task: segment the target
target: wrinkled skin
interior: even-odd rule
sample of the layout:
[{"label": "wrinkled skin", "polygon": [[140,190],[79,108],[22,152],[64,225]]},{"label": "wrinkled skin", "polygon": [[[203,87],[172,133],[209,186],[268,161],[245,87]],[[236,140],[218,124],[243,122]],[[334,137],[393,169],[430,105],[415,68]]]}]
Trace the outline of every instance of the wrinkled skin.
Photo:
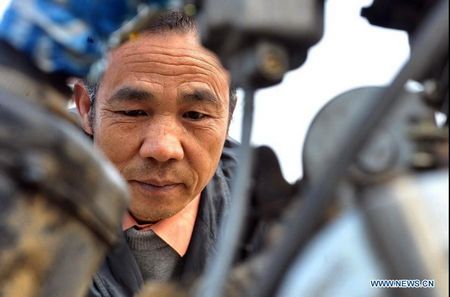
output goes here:
[{"label": "wrinkled skin", "polygon": [[191,201],[198,196],[213,176],[218,164],[228,130],[229,116],[229,76],[215,56],[200,45],[198,37],[195,33],[167,32],[165,33],[146,33],[114,50],[109,54],[109,64],[98,89],[93,118],[89,118],[90,105],[88,93],[82,84],[76,84],[74,98],[81,116],[84,130],[93,136],[95,143],[116,166],[128,183],[132,198],[129,210],[138,221],[147,222],[155,222],[169,217],[180,211]]}]

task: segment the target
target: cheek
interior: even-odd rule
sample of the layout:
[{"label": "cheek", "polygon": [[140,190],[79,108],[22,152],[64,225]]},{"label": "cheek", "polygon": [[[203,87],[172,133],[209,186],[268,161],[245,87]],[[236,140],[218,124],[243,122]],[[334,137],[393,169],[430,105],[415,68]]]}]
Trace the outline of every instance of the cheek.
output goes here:
[{"label": "cheek", "polygon": [[94,142],[102,151],[116,166],[119,170],[126,165],[125,163],[131,159],[133,155],[137,153],[136,149],[138,141],[138,137],[130,137],[130,130],[122,131],[124,129],[116,129],[113,127],[105,127],[100,125],[94,132]]},{"label": "cheek", "polygon": [[212,131],[204,131],[196,133],[194,138],[192,141],[192,145],[189,153],[193,166],[195,166],[195,170],[199,177],[199,187],[204,187],[209,180],[211,179],[215,172],[222,152],[226,136],[226,127]]}]

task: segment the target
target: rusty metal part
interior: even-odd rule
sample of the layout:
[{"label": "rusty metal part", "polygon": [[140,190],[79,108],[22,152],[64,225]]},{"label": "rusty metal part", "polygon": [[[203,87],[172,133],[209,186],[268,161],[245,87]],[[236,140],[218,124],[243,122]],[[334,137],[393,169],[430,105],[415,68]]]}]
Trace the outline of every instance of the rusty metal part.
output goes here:
[{"label": "rusty metal part", "polygon": [[281,82],[285,74],[289,69],[289,57],[288,52],[284,46],[276,42],[271,42],[264,41],[260,42],[257,42],[247,48],[236,53],[229,61],[227,66],[231,73],[235,84],[241,86],[259,86],[257,87],[269,86]]},{"label": "rusty metal part", "polygon": [[94,151],[90,142],[82,133],[73,126],[41,106],[0,90],[0,297],[7,297],[54,297],[60,296],[75,297],[82,297],[85,293],[108,248],[115,244],[118,239],[120,223],[128,201],[126,186],[119,175],[100,153]]},{"label": "rusty metal part", "polygon": [[106,251],[107,246],[76,220],[58,206],[53,204],[48,198],[40,194],[21,193],[23,189],[10,187],[11,193],[6,193],[13,201],[8,208],[3,209],[0,219],[1,232],[3,239],[0,243],[0,296],[5,297],[21,296],[26,297],[37,296],[83,296],[91,282],[91,278],[97,269]]}]

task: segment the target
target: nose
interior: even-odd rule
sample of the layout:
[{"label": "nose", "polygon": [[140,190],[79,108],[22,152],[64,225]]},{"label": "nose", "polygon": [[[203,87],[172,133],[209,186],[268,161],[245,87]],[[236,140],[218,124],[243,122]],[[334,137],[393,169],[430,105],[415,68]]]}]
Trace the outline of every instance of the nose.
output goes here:
[{"label": "nose", "polygon": [[142,158],[150,158],[160,162],[166,162],[172,160],[182,160],[184,157],[184,151],[182,146],[180,130],[173,121],[167,120],[157,120],[146,127],[145,134],[139,153]]}]

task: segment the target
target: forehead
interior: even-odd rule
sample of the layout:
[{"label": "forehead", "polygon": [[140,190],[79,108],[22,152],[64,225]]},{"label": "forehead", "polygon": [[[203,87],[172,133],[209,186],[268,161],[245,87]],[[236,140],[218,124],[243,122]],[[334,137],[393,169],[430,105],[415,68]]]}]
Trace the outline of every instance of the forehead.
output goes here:
[{"label": "forehead", "polygon": [[190,56],[202,58],[220,66],[220,63],[214,54],[201,45],[197,33],[192,31],[183,32],[179,31],[162,31],[164,32],[144,33],[146,32],[137,35],[129,41],[111,52],[112,59],[120,57],[123,58],[133,55],[159,53],[166,53],[170,56],[171,55]]},{"label": "forehead", "polygon": [[158,88],[178,88],[182,87],[187,88],[197,85],[202,85],[208,87],[220,97],[229,92],[229,75],[216,56],[201,45],[196,32],[164,32],[162,33],[149,33],[141,34],[135,39],[126,43],[109,54],[109,62],[101,83],[100,88],[111,90],[125,84],[141,84]]}]

